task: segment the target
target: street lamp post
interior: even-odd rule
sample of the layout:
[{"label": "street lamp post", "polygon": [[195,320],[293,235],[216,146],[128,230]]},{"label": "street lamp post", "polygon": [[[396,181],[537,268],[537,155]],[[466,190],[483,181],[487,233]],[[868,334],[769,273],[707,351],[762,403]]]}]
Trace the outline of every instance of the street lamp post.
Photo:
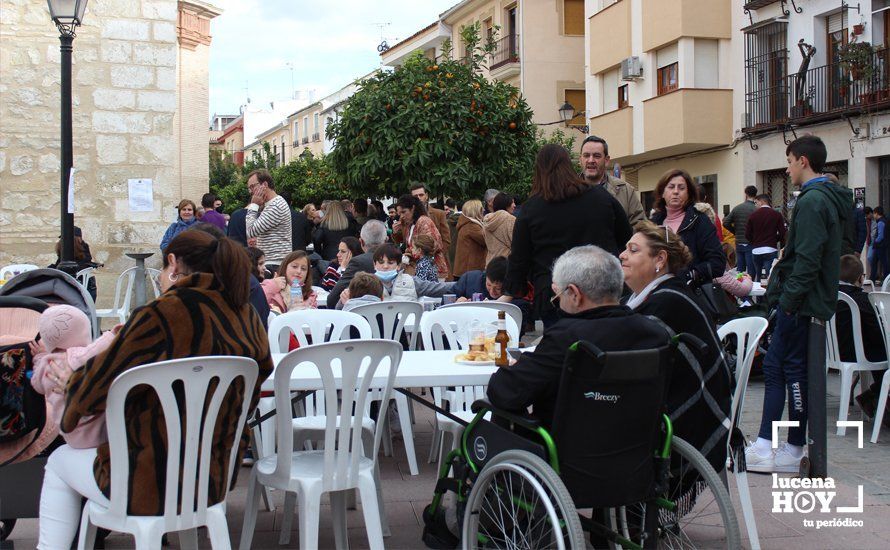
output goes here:
[{"label": "street lamp post", "polygon": [[60,33],[61,71],[61,99],[60,103],[61,127],[60,139],[61,147],[61,245],[59,269],[72,275],[76,272],[77,266],[74,260],[74,215],[70,213],[69,194],[70,177],[73,166],[72,107],[72,87],[71,83],[73,42],[76,29],[82,22],[88,0],[47,0],[50,14]]},{"label": "street lamp post", "polygon": [[[559,112],[560,120],[552,122],[538,124],[538,126],[544,126],[558,124],[565,124],[568,128],[568,123],[577,115],[583,114],[583,111],[576,114],[573,106],[567,101],[560,107]],[[589,133],[589,126],[572,126],[585,134]]]}]

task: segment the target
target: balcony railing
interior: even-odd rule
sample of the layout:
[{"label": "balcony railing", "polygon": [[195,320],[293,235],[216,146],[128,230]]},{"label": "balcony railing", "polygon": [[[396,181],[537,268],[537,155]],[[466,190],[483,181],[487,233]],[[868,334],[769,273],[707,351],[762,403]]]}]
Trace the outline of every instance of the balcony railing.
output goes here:
[{"label": "balcony railing", "polygon": [[318,132],[316,132],[312,134],[312,141],[316,141],[314,142],[320,141],[320,133]]},{"label": "balcony railing", "polygon": [[512,34],[503,37],[496,42],[496,48],[491,57],[490,70],[506,64],[519,62],[519,35],[513,35]]},{"label": "balcony railing", "polygon": [[875,52],[866,66],[856,69],[850,69],[839,64],[830,64],[810,69],[802,75],[794,74],[779,79],[773,84],[746,93],[746,119],[743,125],[749,129],[805,120],[829,119],[878,107],[890,107],[890,50],[884,49]]},{"label": "balcony railing", "polygon": [[306,136],[302,138],[302,144],[306,144],[309,143],[309,138],[310,137]]}]

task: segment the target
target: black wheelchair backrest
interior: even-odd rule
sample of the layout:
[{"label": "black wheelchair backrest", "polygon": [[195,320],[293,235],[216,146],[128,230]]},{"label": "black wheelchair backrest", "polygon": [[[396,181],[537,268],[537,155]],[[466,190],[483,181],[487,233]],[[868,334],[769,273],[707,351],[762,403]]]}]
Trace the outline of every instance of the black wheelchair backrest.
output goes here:
[{"label": "black wheelchair backrest", "polygon": [[658,348],[631,351],[605,352],[589,342],[580,341],[570,347],[564,364],[551,432],[558,451],[562,478],[579,508],[616,506],[644,500],[651,490],[654,477],[653,457],[659,441],[661,415],[664,401],[665,378],[674,356],[674,346],[668,343]]}]

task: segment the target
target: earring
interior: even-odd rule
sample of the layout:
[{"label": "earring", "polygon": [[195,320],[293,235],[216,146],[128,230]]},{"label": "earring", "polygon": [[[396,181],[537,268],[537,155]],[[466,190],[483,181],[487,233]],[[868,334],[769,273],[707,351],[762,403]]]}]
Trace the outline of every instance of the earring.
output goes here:
[{"label": "earring", "polygon": [[660,267],[658,266],[656,266],[655,271],[655,272],[657,275],[660,271]]},{"label": "earring", "polygon": [[178,280],[179,276],[180,275],[173,273],[168,274],[168,276],[170,282],[174,283]]}]

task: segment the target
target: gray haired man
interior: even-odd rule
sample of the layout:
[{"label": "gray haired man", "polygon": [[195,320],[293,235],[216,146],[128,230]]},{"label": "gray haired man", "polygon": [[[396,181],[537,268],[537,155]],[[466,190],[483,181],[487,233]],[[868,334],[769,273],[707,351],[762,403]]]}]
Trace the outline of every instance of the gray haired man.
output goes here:
[{"label": "gray haired man", "polygon": [[369,220],[361,227],[360,240],[364,253],[352,258],[340,278],[327,296],[327,305],[328,309],[334,309],[339,301],[341,294],[349,285],[356,273],[361,272],[374,273],[373,252],[387,240],[387,226],[379,220]]},{"label": "gray haired man", "polygon": [[579,340],[589,341],[604,351],[627,351],[657,348],[665,344],[670,338],[661,325],[619,304],[624,282],[623,272],[619,261],[615,256],[596,246],[588,245],[571,249],[557,259],[553,268],[552,287],[563,315],[557,322],[545,330],[543,337],[534,352],[526,353],[510,368],[500,369],[492,375],[486,392],[490,401],[495,407],[519,413],[533,406],[533,415],[547,427],[551,425],[563,364],[568,347]]}]

